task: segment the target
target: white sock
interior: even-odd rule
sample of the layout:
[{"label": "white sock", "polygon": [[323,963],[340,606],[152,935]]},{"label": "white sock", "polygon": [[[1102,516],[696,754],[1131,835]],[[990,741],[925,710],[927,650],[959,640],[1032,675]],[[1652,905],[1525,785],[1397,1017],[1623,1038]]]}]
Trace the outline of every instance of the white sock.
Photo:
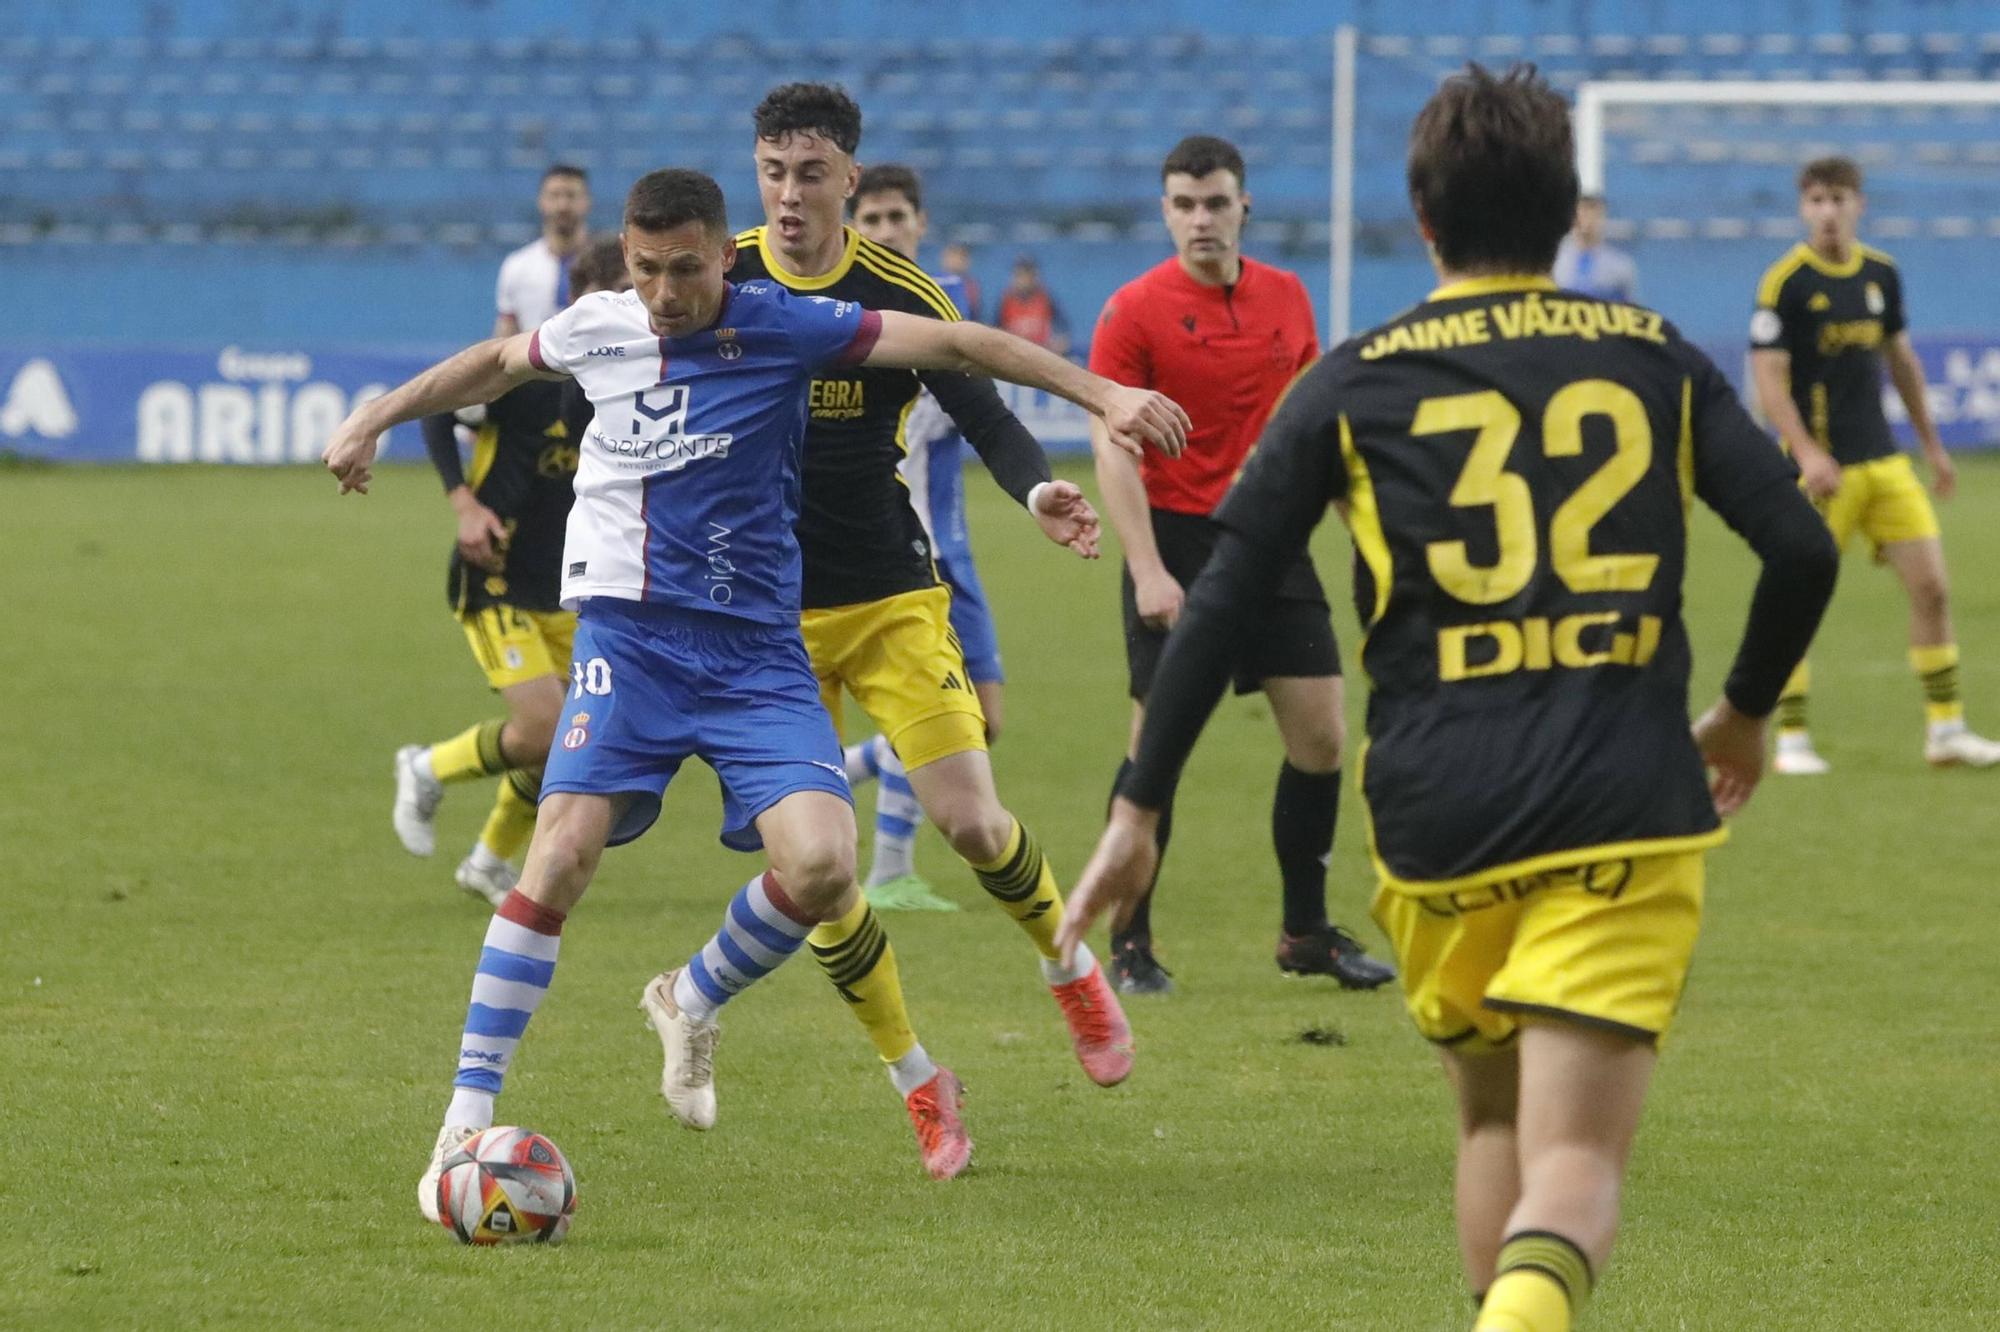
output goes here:
[{"label": "white sock", "polygon": [[1071,967],[1065,969],[1059,960],[1041,959],[1040,964],[1044,978],[1051,986],[1071,983],[1088,976],[1097,964],[1087,945],[1078,942]]},{"label": "white sock", "polygon": [[1804,730],[1793,729],[1778,731],[1777,744],[1779,749],[1790,751],[1810,750],[1812,747],[1809,732]]},{"label": "white sock", "polygon": [[683,1013],[702,1021],[713,1021],[720,1007],[711,1002],[694,983],[687,969],[683,968],[676,977],[673,992],[674,1003]]},{"label": "white sock", "polygon": [[878,737],[882,742],[876,756],[880,779],[876,805],[875,834],[867,886],[875,886],[913,873],[916,830],[923,820],[923,813],[901,761],[883,738]]},{"label": "white sock", "polygon": [[938,1074],[938,1068],[920,1043],[913,1046],[907,1054],[895,1061],[885,1061],[885,1068],[891,1081],[899,1095],[906,1098],[914,1091],[928,1082]]},{"label": "white sock", "polygon": [[455,1087],[445,1115],[444,1124],[451,1127],[467,1127],[477,1130],[484,1130],[493,1126],[495,1094],[471,1088]]},{"label": "white sock", "polygon": [[412,764],[417,773],[428,778],[435,783],[440,781],[436,773],[433,759],[435,747],[425,746],[413,757]]},{"label": "white sock", "polygon": [[866,740],[845,747],[843,751],[843,768],[851,786],[860,786],[879,776],[879,766],[876,760],[874,745],[879,736],[873,736]]},{"label": "white sock", "polygon": [[501,868],[511,868],[508,861],[486,845],[483,840],[476,842],[467,859],[476,869],[487,870],[495,870]]},{"label": "white sock", "polygon": [[1941,740],[1964,732],[1968,729],[1962,717],[1953,720],[1928,722],[1928,738],[1934,741]]}]

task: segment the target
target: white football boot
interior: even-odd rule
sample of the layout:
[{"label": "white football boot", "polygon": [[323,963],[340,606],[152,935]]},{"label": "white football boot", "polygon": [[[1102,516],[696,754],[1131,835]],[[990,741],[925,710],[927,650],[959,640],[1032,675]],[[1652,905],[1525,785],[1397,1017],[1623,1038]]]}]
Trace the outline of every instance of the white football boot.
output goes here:
[{"label": "white football boot", "polygon": [[707,1130],[715,1124],[717,1109],[713,1067],[714,1054],[719,1037],[719,1023],[695,1018],[683,1012],[674,1002],[673,990],[679,969],[655,977],[643,991],[640,1007],[663,1044],[664,1060],[660,1092],[678,1120],[690,1129]]},{"label": "white football boot", "polygon": [[444,793],[442,785],[420,760],[427,747],[407,744],[397,751],[394,764],[396,795],[392,813],[392,821],[399,840],[412,855],[427,857],[435,852],[434,816]]},{"label": "white football boot", "polygon": [[1781,775],[1824,775],[1830,772],[1832,766],[1814,750],[1809,734],[1802,731],[1781,731],[1778,735],[1772,762],[1772,771]]},{"label": "white football boot", "polygon": [[483,864],[469,855],[458,866],[455,872],[455,881],[460,888],[470,895],[482,898],[497,909],[518,884],[519,872],[507,861]]},{"label": "white football boot", "polygon": [[1951,727],[1932,730],[1928,735],[1925,747],[1925,760],[1934,767],[1962,766],[1984,768],[2000,764],[2000,743],[1972,733],[1961,724]]},{"label": "white football boot", "polygon": [[446,1125],[439,1132],[428,1167],[419,1181],[418,1192],[420,1210],[425,1219],[433,1223],[440,1223],[437,1195],[445,1161],[458,1147],[481,1131],[470,1127]]}]

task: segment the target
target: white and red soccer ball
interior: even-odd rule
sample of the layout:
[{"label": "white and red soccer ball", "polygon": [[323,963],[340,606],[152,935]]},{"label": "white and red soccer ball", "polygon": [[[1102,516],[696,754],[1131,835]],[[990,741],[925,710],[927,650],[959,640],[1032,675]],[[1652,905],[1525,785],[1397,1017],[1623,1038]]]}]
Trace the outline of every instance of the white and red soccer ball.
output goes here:
[{"label": "white and red soccer ball", "polygon": [[461,1242],[474,1245],[560,1242],[568,1231],[576,1202],[575,1178],[561,1151],[544,1135],[519,1127],[492,1127],[477,1134],[458,1147],[443,1163],[437,1198],[439,1222]]}]

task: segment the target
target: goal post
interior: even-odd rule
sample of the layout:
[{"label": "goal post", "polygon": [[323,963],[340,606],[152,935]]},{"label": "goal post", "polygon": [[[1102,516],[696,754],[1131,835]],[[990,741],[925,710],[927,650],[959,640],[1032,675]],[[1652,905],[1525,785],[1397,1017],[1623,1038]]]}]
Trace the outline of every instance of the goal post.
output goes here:
[{"label": "goal post", "polygon": [[1664,81],[1622,80],[1584,82],[1577,87],[1573,120],[1580,184],[1585,193],[1604,192],[1606,111],[1613,106],[1688,105],[1730,106],[2000,106],[2000,82],[1942,81]]}]

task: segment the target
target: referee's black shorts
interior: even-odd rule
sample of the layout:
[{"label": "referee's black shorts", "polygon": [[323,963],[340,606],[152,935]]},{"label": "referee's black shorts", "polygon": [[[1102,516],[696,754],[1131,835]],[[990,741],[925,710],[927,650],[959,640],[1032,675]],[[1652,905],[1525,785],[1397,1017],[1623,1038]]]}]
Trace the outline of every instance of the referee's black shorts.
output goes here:
[{"label": "referee's black shorts", "polygon": [[[1233,669],[1237,694],[1257,693],[1266,678],[1339,676],[1341,665],[1326,598],[1309,557],[1302,553],[1296,564],[1286,571],[1266,613],[1245,629]],[[1212,552],[1220,531],[1209,517],[1151,508],[1152,529],[1163,564],[1184,589],[1190,588]],[[1166,632],[1147,626],[1138,615],[1134,580],[1127,566],[1122,572],[1122,603],[1131,698],[1144,702],[1168,638]]]}]

